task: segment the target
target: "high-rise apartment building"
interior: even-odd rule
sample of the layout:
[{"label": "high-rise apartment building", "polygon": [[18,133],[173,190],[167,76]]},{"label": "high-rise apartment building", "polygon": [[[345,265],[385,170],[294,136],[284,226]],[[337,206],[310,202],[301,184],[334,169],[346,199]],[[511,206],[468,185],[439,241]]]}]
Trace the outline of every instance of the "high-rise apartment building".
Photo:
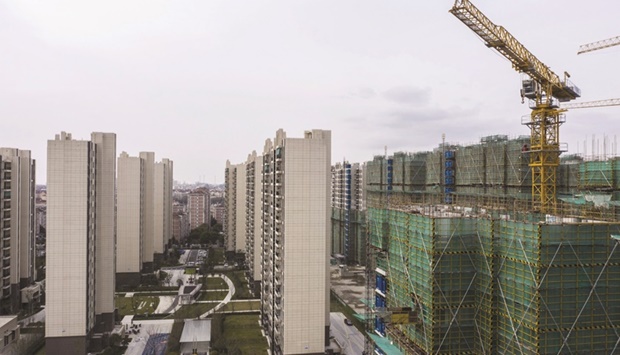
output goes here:
[{"label": "high-rise apartment building", "polygon": [[262,240],[261,231],[262,225],[261,221],[262,205],[262,156],[258,156],[254,150],[248,157],[245,165],[246,171],[246,196],[245,194],[246,206],[246,235],[245,260],[248,270],[248,276],[250,283],[253,287],[254,292],[260,292],[261,269],[262,245]]},{"label": "high-rise apartment building", "polygon": [[155,217],[155,212],[154,195],[155,191],[154,186],[154,171],[155,157],[153,152],[140,152],[139,156],[144,160],[144,189],[145,193],[144,198],[144,210],[143,227],[144,239],[142,251],[143,272],[149,272],[153,271],[154,251],[154,239]]},{"label": "high-rise apartment building", "polygon": [[284,130],[278,130],[274,141],[266,140],[263,157],[262,208],[262,252],[261,320],[273,354],[322,354],[329,341],[329,303],[330,279],[328,258],[330,246],[329,233],[330,200],[331,132],[323,130],[306,131],[303,138],[287,138]]},{"label": "high-rise apartment building", "polygon": [[162,258],[172,234],[172,182],[173,164],[171,160],[167,159],[162,159],[162,161],[154,164],[154,211],[153,248],[156,260]]},{"label": "high-rise apartment building", "polygon": [[144,160],[139,157],[131,157],[126,152],[122,152],[118,159],[117,202],[117,253],[116,266],[117,272],[116,276],[118,285],[139,285],[143,262],[142,257],[142,252],[144,240],[144,201],[145,195],[144,172]]},{"label": "high-rise apartment building", "polygon": [[224,224],[225,216],[226,211],[224,206],[219,204],[217,205],[213,204],[215,205],[211,205],[211,217],[215,219],[218,223],[223,225]]},{"label": "high-rise apartment building", "polygon": [[96,316],[96,332],[105,332],[113,329],[115,313],[114,293],[115,289],[116,245],[116,135],[112,133],[105,133],[95,132],[91,134],[91,139],[96,148],[96,184],[95,195],[97,199],[96,210],[96,269],[96,294],[95,310]]},{"label": "high-rise apartment building", "polygon": [[172,219],[173,229],[172,233],[172,237],[179,241],[183,240],[185,238],[189,235],[190,228],[189,227],[189,219],[187,214],[183,211],[173,212]]},{"label": "high-rise apartment building", "polygon": [[331,217],[332,229],[332,253],[343,258],[345,263],[349,264],[353,263],[364,264],[366,257],[366,225],[363,180],[364,164],[344,162],[333,165],[331,169],[332,182],[331,201],[332,213]]},{"label": "high-rise apartment building", "polygon": [[225,202],[226,214],[224,228],[224,243],[227,251],[236,251],[240,250],[245,251],[246,224],[245,220],[246,216],[246,172],[245,163],[234,165],[227,160],[225,174]]},{"label": "high-rise apartment building", "polygon": [[48,204],[46,256],[46,350],[46,354],[66,354],[68,348],[77,353],[86,353],[93,332],[112,330],[114,322],[115,236],[116,228],[115,224],[116,136],[112,133],[92,133],[90,141],[72,139],[71,134],[63,132],[48,142],[47,186]]},{"label": "high-rise apartment building", "polygon": [[190,230],[197,228],[202,225],[205,224],[209,225],[210,207],[210,195],[208,190],[204,188],[200,188],[191,192],[188,196],[188,210]]},{"label": "high-rise apartment building", "polygon": [[[0,148],[0,222],[2,257],[2,273],[0,281],[0,314],[14,314],[20,311],[21,295],[20,291],[33,286],[35,275],[35,216],[34,212],[35,204],[35,161],[31,158],[30,151],[11,148]],[[31,293],[29,302],[37,302],[40,295],[38,289]]]}]

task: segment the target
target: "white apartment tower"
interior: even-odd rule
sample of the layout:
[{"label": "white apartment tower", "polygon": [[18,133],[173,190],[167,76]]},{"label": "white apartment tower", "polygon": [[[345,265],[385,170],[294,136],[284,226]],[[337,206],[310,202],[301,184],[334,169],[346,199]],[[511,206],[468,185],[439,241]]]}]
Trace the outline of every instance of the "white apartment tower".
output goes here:
[{"label": "white apartment tower", "polygon": [[208,190],[204,188],[200,188],[193,191],[188,195],[188,206],[189,224],[190,230],[197,228],[203,224],[209,224],[210,208],[210,195]]},{"label": "white apartment tower", "polygon": [[278,130],[274,141],[266,140],[263,157],[262,210],[262,252],[261,321],[267,335],[272,354],[322,354],[329,341],[329,298],[330,286],[329,261],[331,132],[324,130],[305,131],[303,138],[287,138],[284,130]]},{"label": "white apartment tower", "polygon": [[71,134],[63,132],[48,142],[47,187],[47,222],[46,267],[47,271],[46,294],[46,320],[45,333],[47,354],[66,354],[69,348],[75,353],[86,353],[91,335],[95,332],[111,331],[114,323],[115,237],[116,228],[115,223],[116,136],[112,133],[92,133],[90,141],[72,139]]},{"label": "white apartment tower", "polygon": [[245,251],[246,225],[246,198],[246,172],[245,163],[234,165],[227,160],[225,174],[225,208],[226,214],[224,226],[224,242],[226,251]]},{"label": "white apartment tower", "polygon": [[140,282],[140,277],[143,263],[142,254],[144,239],[143,229],[145,188],[144,179],[144,160],[139,157],[131,157],[126,152],[122,152],[118,159],[117,202],[117,244],[116,275],[118,284],[137,286]]},{"label": "white apartment tower", "polygon": [[154,170],[155,158],[153,152],[140,152],[139,157],[144,160],[144,204],[143,227],[143,234],[144,238],[142,250],[142,263],[143,272],[153,272],[154,250],[154,230],[155,226],[154,181]]},{"label": "white apartment tower", "polygon": [[249,270],[248,277],[255,293],[260,291],[261,269],[262,247],[261,231],[262,225],[261,221],[262,209],[262,169],[263,161],[262,156],[258,156],[254,150],[248,157],[245,165],[246,171],[246,220],[245,257],[246,265]]},{"label": "white apartment tower", "polygon": [[[0,148],[0,246],[2,250],[1,258],[0,293],[0,314],[4,315],[18,313],[22,302],[20,290],[24,293],[27,288],[32,288],[35,277],[35,220],[34,216],[35,200],[35,162],[31,157],[30,151],[11,148]],[[40,295],[37,288],[30,294],[32,302],[38,302]]]},{"label": "white apartment tower", "polygon": [[172,234],[172,186],[173,180],[172,176],[173,170],[173,164],[171,160],[163,158],[162,161],[154,164],[154,193],[153,197],[154,207],[153,251],[157,260],[162,258]]}]

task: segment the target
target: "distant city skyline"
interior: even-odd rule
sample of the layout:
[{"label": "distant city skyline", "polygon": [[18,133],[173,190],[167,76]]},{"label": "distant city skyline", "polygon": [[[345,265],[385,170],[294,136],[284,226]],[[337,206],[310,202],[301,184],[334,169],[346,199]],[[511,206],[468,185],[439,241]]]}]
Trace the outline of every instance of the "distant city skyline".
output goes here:
[{"label": "distant city skyline", "polygon": [[[529,130],[521,124],[521,117],[529,114],[529,108],[519,102],[520,77],[505,60],[484,46],[473,33],[449,13],[453,0],[423,2],[396,0],[387,3],[367,0],[238,2],[224,0],[171,2],[138,0],[128,3],[114,0],[100,3],[57,0],[30,2],[12,0],[0,3],[0,42],[4,49],[0,71],[0,115],[3,119],[0,145],[30,151],[37,162],[37,184],[46,184],[46,141],[59,131],[72,132],[75,139],[88,139],[90,131],[116,132],[118,149],[134,156],[144,149],[175,161],[175,178],[178,182],[223,184],[226,158],[239,163],[279,127],[294,133],[313,128],[332,130],[332,161],[367,161],[384,152],[429,150],[438,145],[444,132],[448,142],[471,143],[484,136],[498,134],[527,135]],[[577,56],[581,44],[617,36],[616,19],[620,3],[598,0],[589,1],[505,2],[478,0],[474,2],[491,20],[504,27],[560,76],[566,70],[584,94],[580,102],[618,97],[615,66],[620,57],[620,46]],[[561,130],[560,141],[568,144],[568,153],[592,153],[592,145],[601,146],[605,133],[613,143],[620,128],[618,107],[570,111]]]}]

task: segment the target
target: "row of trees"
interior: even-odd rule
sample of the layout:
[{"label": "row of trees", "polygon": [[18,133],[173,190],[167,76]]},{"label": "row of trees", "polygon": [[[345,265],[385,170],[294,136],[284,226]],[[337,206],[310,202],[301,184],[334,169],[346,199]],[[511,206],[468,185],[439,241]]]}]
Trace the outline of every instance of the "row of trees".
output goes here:
[{"label": "row of trees", "polygon": [[223,236],[222,232],[223,228],[221,224],[217,222],[214,218],[211,218],[210,225],[204,224],[192,230],[187,238],[187,242],[190,244],[208,244],[212,245],[223,244]]}]

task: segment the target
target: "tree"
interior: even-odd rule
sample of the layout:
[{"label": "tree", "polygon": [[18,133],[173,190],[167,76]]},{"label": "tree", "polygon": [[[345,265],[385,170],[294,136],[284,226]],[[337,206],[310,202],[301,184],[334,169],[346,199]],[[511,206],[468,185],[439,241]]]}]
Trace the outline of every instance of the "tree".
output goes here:
[{"label": "tree", "polygon": [[162,285],[163,286],[167,284],[166,279],[167,279],[167,277],[169,282],[169,277],[171,277],[171,276],[168,272],[160,270],[159,273],[159,279]]}]

